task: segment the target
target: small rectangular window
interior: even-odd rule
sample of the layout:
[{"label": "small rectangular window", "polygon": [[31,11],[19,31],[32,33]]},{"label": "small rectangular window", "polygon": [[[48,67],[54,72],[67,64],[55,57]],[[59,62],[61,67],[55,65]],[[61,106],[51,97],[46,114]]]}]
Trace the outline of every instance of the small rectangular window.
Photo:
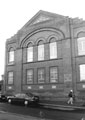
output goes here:
[{"label": "small rectangular window", "polygon": [[39,68],[38,71],[38,83],[44,83],[45,81],[45,69],[43,68]]},{"label": "small rectangular window", "polygon": [[13,72],[8,72],[8,84],[13,84]]},{"label": "small rectangular window", "polygon": [[58,82],[58,72],[57,67],[51,67],[50,70],[50,81],[51,83],[55,83]]},{"label": "small rectangular window", "polygon": [[33,82],[33,70],[31,69],[29,70],[27,70],[27,84],[32,84]]}]

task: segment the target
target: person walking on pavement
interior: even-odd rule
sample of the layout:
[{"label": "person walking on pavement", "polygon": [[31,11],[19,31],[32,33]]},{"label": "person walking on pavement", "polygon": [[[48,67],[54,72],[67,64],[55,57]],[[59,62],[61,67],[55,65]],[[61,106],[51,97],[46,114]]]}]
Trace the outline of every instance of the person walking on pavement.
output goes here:
[{"label": "person walking on pavement", "polygon": [[69,95],[68,93],[69,100],[68,101],[68,105],[70,103],[72,106],[73,102],[73,90],[70,90]]}]

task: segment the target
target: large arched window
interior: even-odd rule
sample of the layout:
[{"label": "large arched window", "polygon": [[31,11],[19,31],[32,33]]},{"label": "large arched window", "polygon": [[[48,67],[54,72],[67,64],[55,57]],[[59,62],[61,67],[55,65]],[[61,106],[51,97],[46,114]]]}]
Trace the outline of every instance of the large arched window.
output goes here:
[{"label": "large arched window", "polygon": [[44,45],[42,40],[38,42],[38,61],[43,60],[44,60]]},{"label": "large arched window", "polygon": [[32,62],[33,60],[33,46],[31,42],[29,45],[28,43],[27,52],[27,62]]},{"label": "large arched window", "polygon": [[57,58],[57,45],[56,38],[52,37],[50,40],[49,46],[50,50],[50,59],[54,59]]},{"label": "large arched window", "polygon": [[9,63],[13,63],[14,61],[14,49],[12,48],[11,47],[8,53],[8,61]]},{"label": "large arched window", "polygon": [[81,37],[77,39],[78,47],[78,55],[85,55],[85,37]]}]

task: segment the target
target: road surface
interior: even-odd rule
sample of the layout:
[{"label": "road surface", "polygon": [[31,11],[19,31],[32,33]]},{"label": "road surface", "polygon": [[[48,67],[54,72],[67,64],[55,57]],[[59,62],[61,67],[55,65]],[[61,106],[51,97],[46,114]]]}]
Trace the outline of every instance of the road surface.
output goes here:
[{"label": "road surface", "polygon": [[85,110],[67,110],[63,109],[61,110],[62,109],[58,110],[60,109],[56,110],[55,108],[55,110],[47,108],[45,108],[38,106],[39,107],[35,106],[28,106],[28,107],[21,105],[17,105],[11,104],[13,105],[6,103],[0,102],[0,111],[6,112],[13,113],[26,116],[32,116],[42,118],[53,120],[84,120],[85,118]]}]

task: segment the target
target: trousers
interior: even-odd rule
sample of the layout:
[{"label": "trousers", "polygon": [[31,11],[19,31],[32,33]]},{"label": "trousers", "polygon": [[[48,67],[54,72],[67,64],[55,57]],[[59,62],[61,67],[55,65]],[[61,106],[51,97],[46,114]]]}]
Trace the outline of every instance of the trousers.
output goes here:
[{"label": "trousers", "polygon": [[68,105],[69,103],[72,104],[73,104],[73,98],[71,96],[68,101]]}]

